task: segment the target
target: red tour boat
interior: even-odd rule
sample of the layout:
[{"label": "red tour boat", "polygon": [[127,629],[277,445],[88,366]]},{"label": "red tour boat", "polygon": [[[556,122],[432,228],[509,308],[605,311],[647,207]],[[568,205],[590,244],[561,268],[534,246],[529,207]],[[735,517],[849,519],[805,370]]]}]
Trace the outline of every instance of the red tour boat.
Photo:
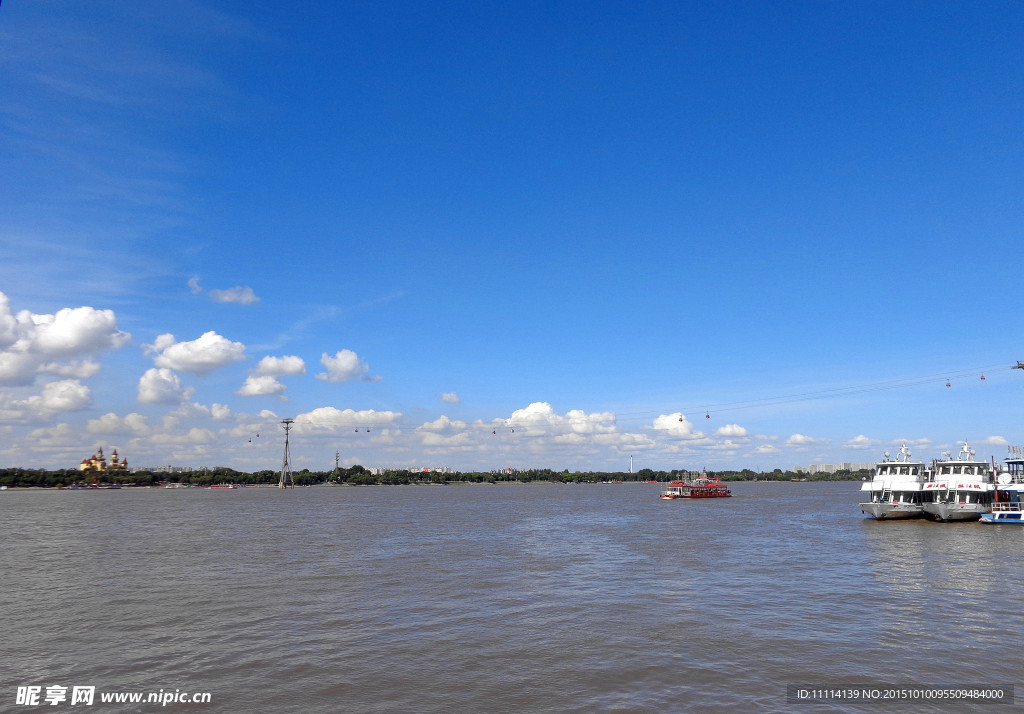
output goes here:
[{"label": "red tour boat", "polygon": [[705,469],[701,474],[695,477],[673,481],[667,485],[661,494],[661,499],[700,498],[715,498],[730,497],[731,493],[727,486],[717,477],[709,477]]}]

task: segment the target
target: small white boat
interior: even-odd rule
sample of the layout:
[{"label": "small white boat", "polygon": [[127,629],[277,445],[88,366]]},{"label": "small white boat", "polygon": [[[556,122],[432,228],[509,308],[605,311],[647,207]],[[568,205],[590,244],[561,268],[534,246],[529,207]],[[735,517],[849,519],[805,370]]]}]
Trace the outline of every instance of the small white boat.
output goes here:
[{"label": "small white boat", "polygon": [[1014,502],[1005,502],[993,503],[990,512],[981,515],[980,519],[982,523],[993,524],[1013,524],[1024,525],[1024,510],[1020,501]]},{"label": "small white boat", "polygon": [[991,506],[991,511],[980,516],[981,523],[994,524],[1011,524],[1024,525],[1024,455],[1019,447],[1011,447],[1011,456],[1004,461],[1001,471],[996,478],[997,484],[994,493],[994,501]]}]

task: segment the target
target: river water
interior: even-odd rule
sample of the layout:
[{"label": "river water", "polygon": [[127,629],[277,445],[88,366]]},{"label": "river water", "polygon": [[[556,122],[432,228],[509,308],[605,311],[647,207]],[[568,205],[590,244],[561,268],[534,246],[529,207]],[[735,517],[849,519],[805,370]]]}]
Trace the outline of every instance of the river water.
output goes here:
[{"label": "river water", "polygon": [[[0,493],[2,618],[0,711],[90,711],[69,701],[72,686],[94,686],[97,711],[348,712],[839,711],[1011,711],[1013,705],[970,702],[812,703],[787,699],[787,686],[808,688],[961,686],[1004,687],[1020,679],[1024,622],[1024,527],[865,520],[859,510],[858,483],[733,483],[733,499],[662,501],[654,484],[446,486],[212,490],[10,491]],[[100,704],[100,692],[209,693],[210,703]],[[18,687],[67,686],[69,699],[54,706],[17,704]]]}]

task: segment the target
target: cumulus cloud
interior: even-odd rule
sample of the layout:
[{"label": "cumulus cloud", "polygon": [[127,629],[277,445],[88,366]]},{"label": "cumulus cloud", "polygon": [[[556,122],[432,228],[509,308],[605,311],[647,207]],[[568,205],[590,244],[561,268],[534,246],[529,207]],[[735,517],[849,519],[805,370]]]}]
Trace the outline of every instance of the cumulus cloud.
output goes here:
[{"label": "cumulus cloud", "polygon": [[989,436],[981,442],[988,445],[994,445],[1003,446],[1008,444],[1008,440],[1001,436]]},{"label": "cumulus cloud", "polygon": [[66,364],[62,364],[58,362],[51,362],[38,365],[37,371],[42,374],[51,374],[63,377],[81,379],[85,379],[93,376],[100,371],[101,367],[98,363],[91,360],[86,360],[82,361],[73,361]]},{"label": "cumulus cloud", "polygon": [[514,411],[508,419],[501,420],[505,426],[517,429],[525,429],[527,433],[556,435],[568,433],[589,434],[614,432],[616,428],[616,419],[614,413],[604,412],[588,414],[582,410],[571,410],[564,415],[557,414],[548,402],[535,402],[522,409]]},{"label": "cumulus cloud", "polygon": [[438,419],[431,422],[427,422],[416,428],[420,431],[437,432],[455,430],[465,430],[467,426],[466,422],[456,420],[454,421],[450,419],[446,416],[442,415]]},{"label": "cumulus cloud", "polygon": [[284,394],[286,387],[276,377],[287,375],[303,375],[307,372],[304,360],[296,356],[285,356],[281,357],[265,356],[250,373],[243,385],[236,393],[242,396],[277,396],[280,400],[288,401]]},{"label": "cumulus cloud", "polygon": [[667,415],[661,415],[655,419],[652,426],[656,430],[677,438],[686,439],[696,439],[703,438],[704,434],[702,432],[695,430],[693,424],[680,412]]},{"label": "cumulus cloud", "polygon": [[786,441],[786,445],[798,447],[805,446],[810,446],[822,442],[823,440],[814,438],[797,433],[793,433]]},{"label": "cumulus cloud", "polygon": [[380,378],[367,376],[370,367],[353,351],[343,348],[332,357],[324,352],[321,358],[321,363],[327,371],[316,375],[318,379],[334,383],[346,382],[358,377],[369,382]]},{"label": "cumulus cloud", "polygon": [[138,401],[142,403],[161,404],[176,404],[190,399],[194,392],[193,388],[185,388],[180,379],[173,371],[167,368],[151,368],[144,373],[139,382],[138,389]]},{"label": "cumulus cloud", "polygon": [[777,455],[781,453],[780,450],[773,445],[769,444],[762,444],[755,448],[755,453],[761,455]]},{"label": "cumulus cloud", "polygon": [[240,342],[233,342],[213,331],[208,331],[195,340],[184,342],[177,342],[172,334],[163,334],[157,337],[153,345],[145,346],[148,354],[155,354],[154,363],[157,367],[164,368],[201,375],[207,374],[223,366],[245,359],[245,345]]},{"label": "cumulus cloud", "polygon": [[254,292],[251,287],[236,286],[228,289],[214,289],[209,291],[209,295],[214,301],[224,303],[236,303],[246,305],[259,301],[261,299]]},{"label": "cumulus cloud", "polygon": [[306,375],[306,365],[303,359],[297,356],[290,355],[279,357],[269,356],[263,357],[252,371],[253,374],[258,375],[283,376],[290,375]]},{"label": "cumulus cloud", "polygon": [[434,432],[423,432],[421,439],[421,444],[425,446],[436,447],[462,447],[471,445],[472,441],[469,432],[461,432],[447,435]]},{"label": "cumulus cloud", "polygon": [[215,435],[208,429],[193,427],[186,432],[182,433],[173,433],[167,432],[154,434],[148,438],[150,441],[160,444],[203,444],[215,441]]},{"label": "cumulus cloud", "polygon": [[46,384],[41,395],[33,396],[25,400],[14,401],[15,406],[22,407],[40,416],[49,416],[54,414],[85,409],[92,404],[91,392],[87,386],[83,385],[77,380],[63,380]]},{"label": "cumulus cloud", "polygon": [[0,382],[10,384],[25,385],[30,384],[35,380],[39,363],[38,357],[25,352],[1,351],[0,356]]},{"label": "cumulus cloud", "polygon": [[254,375],[250,375],[246,379],[243,385],[236,393],[241,396],[277,396],[284,398],[283,393],[286,387],[273,376],[265,375],[260,376]]},{"label": "cumulus cloud", "polygon": [[0,291],[0,348],[5,348],[10,346],[16,342],[18,338],[18,320],[12,315],[8,296]]},{"label": "cumulus cloud", "polygon": [[[40,372],[81,379],[94,375],[99,368],[98,364],[89,360],[79,362],[74,360],[104,351],[120,349],[130,339],[130,335],[117,329],[114,311],[96,309],[92,307],[64,308],[53,314],[35,314],[23,309],[16,316],[12,313],[8,297],[0,292],[0,382],[21,385],[31,384]],[[66,365],[54,360],[73,360]]]},{"label": "cumulus cloud", "polygon": [[400,412],[367,410],[355,411],[351,409],[340,410],[334,407],[320,407],[308,412],[297,415],[294,420],[296,426],[311,430],[334,431],[346,428],[391,425],[402,416]]},{"label": "cumulus cloud", "polygon": [[115,316],[112,310],[97,310],[91,307],[63,308],[54,315],[29,315],[26,310],[18,315],[19,322],[32,321],[34,328],[31,332],[32,350],[44,355],[54,357],[69,357],[87,353],[118,349],[130,339],[130,335],[117,329]]},{"label": "cumulus cloud", "polygon": [[742,437],[747,436],[747,430],[744,428],[736,424],[729,424],[721,427],[715,431],[715,436],[734,437]]},{"label": "cumulus cloud", "polygon": [[223,420],[228,419],[231,415],[231,411],[229,407],[225,405],[217,403],[215,403],[211,406],[210,410],[212,418],[219,420]]},{"label": "cumulus cloud", "polygon": [[456,392],[442,392],[439,396],[440,401],[444,403],[453,404],[458,404],[462,402],[459,396]]},{"label": "cumulus cloud", "polygon": [[131,413],[122,418],[113,413],[108,413],[97,419],[89,419],[86,425],[86,430],[91,433],[104,434],[130,434],[142,435],[149,432],[147,417],[136,413]]},{"label": "cumulus cloud", "polygon": [[874,441],[864,435],[858,435],[847,442],[845,447],[864,449],[869,448],[875,445]]}]

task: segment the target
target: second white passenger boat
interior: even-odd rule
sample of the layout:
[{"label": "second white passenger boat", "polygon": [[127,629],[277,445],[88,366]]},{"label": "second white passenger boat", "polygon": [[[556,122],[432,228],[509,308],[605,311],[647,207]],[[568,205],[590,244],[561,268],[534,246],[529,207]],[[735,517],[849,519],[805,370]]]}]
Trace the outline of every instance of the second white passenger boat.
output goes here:
[{"label": "second white passenger boat", "polygon": [[950,452],[945,452],[946,460],[933,462],[932,480],[924,485],[923,509],[926,516],[939,521],[966,521],[977,520],[991,509],[995,487],[994,480],[994,470],[987,462],[975,460],[975,453],[965,441],[956,459],[951,458]]}]

